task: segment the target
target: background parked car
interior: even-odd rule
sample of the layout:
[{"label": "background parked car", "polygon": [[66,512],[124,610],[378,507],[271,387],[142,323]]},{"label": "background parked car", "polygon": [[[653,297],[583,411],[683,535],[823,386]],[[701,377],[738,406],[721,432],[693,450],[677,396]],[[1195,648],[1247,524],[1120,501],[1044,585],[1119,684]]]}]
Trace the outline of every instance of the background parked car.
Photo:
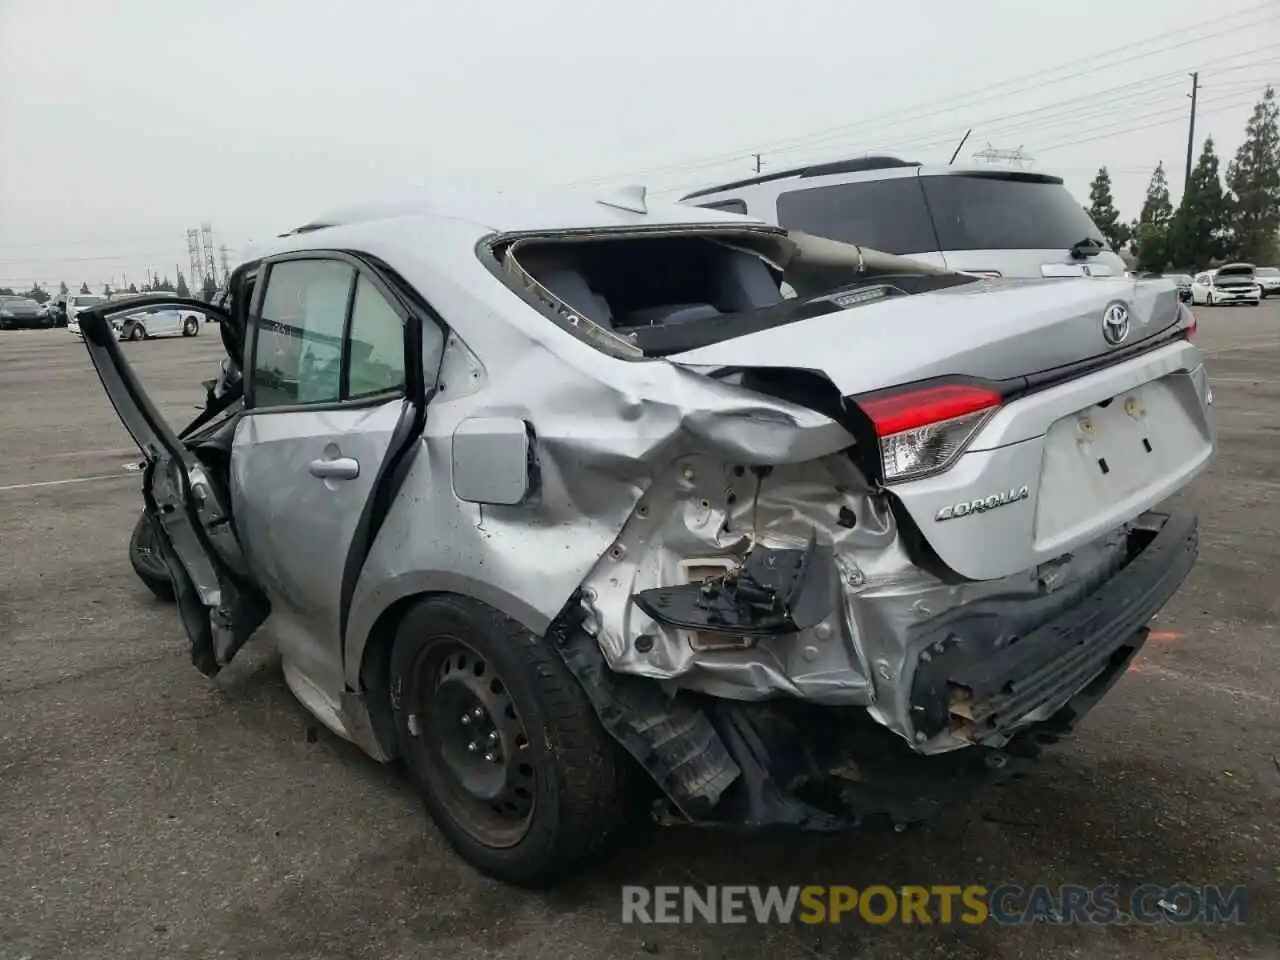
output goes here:
[{"label": "background parked car", "polygon": [[1246,263],[1230,263],[1214,270],[1206,271],[1195,276],[1192,285],[1192,303],[1211,306],[1244,303],[1256,307],[1263,296],[1255,275],[1254,265]]},{"label": "background parked car", "polygon": [[67,295],[65,307],[66,325],[72,334],[80,336],[79,325],[76,319],[78,313],[97,304],[106,302],[108,298],[102,295],[86,294]]},{"label": "background parked car", "polygon": [[1280,292],[1280,268],[1272,267],[1258,267],[1255,271],[1255,276],[1259,285],[1262,297],[1265,298]]},{"label": "background parked car", "polygon": [[984,167],[928,166],[894,157],[867,157],[778,172],[700,190],[683,197],[682,203],[749,215],[787,228],[916,259],[951,270],[986,276],[1029,278],[1124,274],[1124,260],[1108,248],[1101,232],[1058,177],[1027,171]]},{"label": "background parked car", "polygon": [[2,296],[0,300],[0,329],[12,329],[23,328],[32,329],[48,325],[41,315],[41,308],[39,303],[28,298],[16,296]]},{"label": "background parked car", "polygon": [[113,319],[112,324],[120,340],[141,340],[155,337],[174,336],[184,336],[189,337],[199,335],[201,327],[201,316],[198,312],[159,308],[143,310],[120,319]]}]

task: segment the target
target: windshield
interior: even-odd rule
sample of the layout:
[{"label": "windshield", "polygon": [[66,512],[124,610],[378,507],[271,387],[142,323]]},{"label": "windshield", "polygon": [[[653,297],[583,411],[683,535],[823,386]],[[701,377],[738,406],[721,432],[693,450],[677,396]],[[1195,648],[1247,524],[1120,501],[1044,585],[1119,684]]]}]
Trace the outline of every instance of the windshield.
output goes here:
[{"label": "windshield", "polygon": [[19,306],[23,307],[32,306],[39,306],[36,302],[27,298],[15,297],[5,297],[0,299],[0,305],[11,307]]},{"label": "windshield", "polygon": [[917,177],[909,176],[800,189],[781,194],[777,200],[778,223],[787,228],[900,255],[911,255],[934,251],[1070,249],[1083,241],[1095,241],[1103,249],[1107,245],[1096,225],[1061,183],[1039,179],[1021,179],[1007,175],[952,174]]},{"label": "windshield", "polygon": [[1087,213],[1063,185],[1055,182],[967,174],[924,177],[921,182],[936,228],[941,249],[945,251],[1061,249],[1068,250],[1082,241],[1092,240],[1105,248],[1105,240]]},{"label": "windshield", "polygon": [[847,243],[865,245],[888,253],[908,255],[938,250],[937,242],[918,176],[910,176],[797,190],[781,194],[777,200],[777,213],[780,226]]},{"label": "windshield", "polygon": [[1255,274],[1259,276],[1280,276],[1280,268],[1270,267],[1260,267],[1255,270]]},{"label": "windshield", "polygon": [[107,298],[95,295],[82,295],[74,297],[73,304],[76,306],[88,306],[99,303],[104,302]]},{"label": "windshield", "polygon": [[1254,276],[1254,269],[1251,265],[1245,264],[1234,264],[1221,267],[1216,273],[1216,278],[1249,278]]}]

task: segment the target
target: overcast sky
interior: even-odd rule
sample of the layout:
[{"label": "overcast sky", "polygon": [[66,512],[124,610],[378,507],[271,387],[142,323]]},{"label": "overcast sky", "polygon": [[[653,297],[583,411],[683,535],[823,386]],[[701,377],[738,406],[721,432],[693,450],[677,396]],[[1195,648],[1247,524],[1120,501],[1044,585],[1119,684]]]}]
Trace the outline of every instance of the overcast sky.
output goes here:
[{"label": "overcast sky", "polygon": [[234,257],[250,239],[283,231],[332,205],[437,176],[502,184],[573,184],[588,191],[606,183],[644,182],[663,196],[752,172],[755,151],[770,168],[890,149],[915,159],[945,161],[968,126],[975,128],[961,158],[987,145],[1024,148],[1038,168],[1061,174],[1083,203],[1095,169],[1109,165],[1122,215],[1135,216],[1152,166],[1163,159],[1177,200],[1184,172],[1191,69],[1202,72],[1197,142],[1212,134],[1226,166],[1265,83],[1280,80],[1280,0],[1227,0],[1220,6],[1187,0],[1142,0],[1083,6],[1009,0],[681,0],[542,0],[522,4],[427,0],[131,0],[117,4],[72,0],[0,0],[0,286],[142,280],[147,267],[169,274],[188,263],[185,230],[207,221]]}]

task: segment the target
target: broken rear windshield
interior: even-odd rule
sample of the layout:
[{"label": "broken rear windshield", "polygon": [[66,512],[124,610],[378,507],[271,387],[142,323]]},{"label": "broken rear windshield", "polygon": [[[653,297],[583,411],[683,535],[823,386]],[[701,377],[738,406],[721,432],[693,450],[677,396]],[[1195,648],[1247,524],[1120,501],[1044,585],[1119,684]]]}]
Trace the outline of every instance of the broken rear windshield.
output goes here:
[{"label": "broken rear windshield", "polygon": [[668,355],[887,297],[904,295],[975,279],[830,241],[771,233],[754,234],[723,230],[699,232],[686,229],[659,234],[519,239],[497,252],[506,280],[563,327],[602,350],[629,359]]}]

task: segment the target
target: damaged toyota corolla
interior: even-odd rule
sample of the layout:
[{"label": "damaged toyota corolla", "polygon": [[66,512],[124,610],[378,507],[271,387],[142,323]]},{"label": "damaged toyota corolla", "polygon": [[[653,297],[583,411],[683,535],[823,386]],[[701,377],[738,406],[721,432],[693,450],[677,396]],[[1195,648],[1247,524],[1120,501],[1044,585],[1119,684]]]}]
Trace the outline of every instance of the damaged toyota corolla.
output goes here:
[{"label": "damaged toyota corolla", "polygon": [[1068,731],[1122,674],[1196,558],[1196,520],[1165,503],[1206,467],[1216,449],[1207,379],[1194,343],[1195,322],[1171,282],[1104,279],[1007,281],[970,277],[710,210],[648,203],[638,188],[599,200],[440,191],[333,213],[262,245],[233,274],[227,307],[152,298],[215,316],[229,357],[206,410],[181,434],[167,427],[111,335],[109,303],[80,315],[87,347],[109,397],[145,456],[143,540],[154,550],[153,589],[174,595],[199,670],[215,675],[262,625],[280,647],[287,685],[321,721],[380,761],[402,756],[441,832],[478,869],[514,884],[550,883],[601,847],[642,797],[663,822],[839,830],[876,815],[902,824],[927,816],[979,782],[1004,777]]}]

